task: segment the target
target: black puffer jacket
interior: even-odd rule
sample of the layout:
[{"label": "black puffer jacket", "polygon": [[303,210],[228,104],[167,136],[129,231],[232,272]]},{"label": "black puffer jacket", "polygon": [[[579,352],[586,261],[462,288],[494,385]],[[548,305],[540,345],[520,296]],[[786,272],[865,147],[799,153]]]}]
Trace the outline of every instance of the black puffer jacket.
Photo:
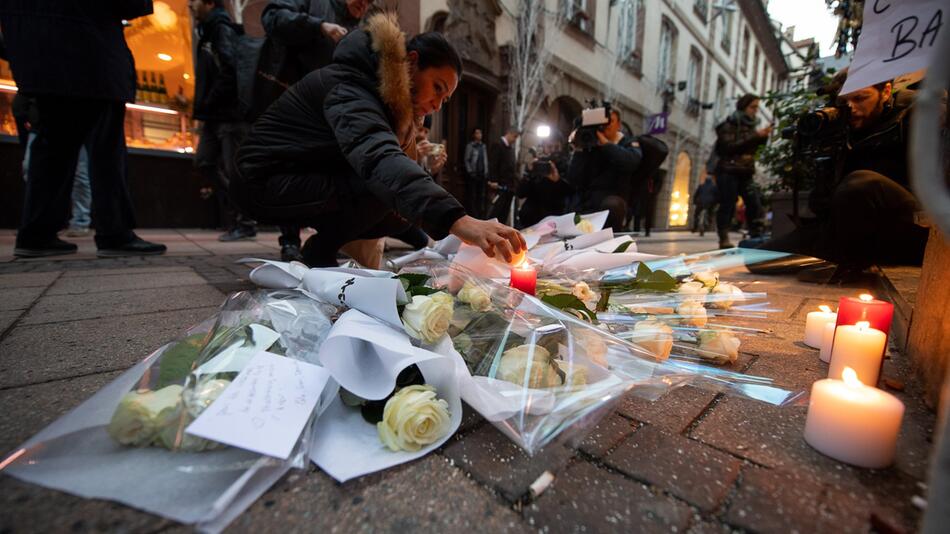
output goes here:
[{"label": "black puffer jacket", "polygon": [[568,173],[568,181],[576,188],[582,203],[591,198],[607,195],[617,195],[626,199],[630,197],[632,185],[632,177],[640,162],[641,156],[639,152],[631,149],[627,149],[615,144],[606,144],[587,150],[576,151],[573,156]]},{"label": "black puffer jacket", "polygon": [[745,176],[752,176],[755,172],[754,157],[758,146],[763,144],[767,141],[767,137],[759,135],[756,130],[756,119],[748,117],[743,111],[736,111],[716,127],[717,139],[715,147],[719,160],[716,174],[721,173]]},{"label": "black puffer jacket", "polygon": [[195,79],[194,118],[203,121],[235,121],[241,119],[237,93],[235,43],[238,36],[243,34],[243,29],[240,25],[234,24],[225,9],[220,7],[212,10],[205,21],[198,26],[199,36],[195,68]]},{"label": "black puffer jacket", "polygon": [[342,189],[354,194],[369,192],[410,222],[420,223],[433,238],[444,237],[453,223],[465,214],[462,205],[434,181],[415,161],[415,134],[408,65],[405,61],[405,38],[391,15],[376,15],[367,22],[366,29],[351,32],[337,45],[332,64],[306,76],[281,96],[256,122],[238,154],[238,162],[243,180],[265,180],[279,174],[313,174],[315,179],[329,179]]}]

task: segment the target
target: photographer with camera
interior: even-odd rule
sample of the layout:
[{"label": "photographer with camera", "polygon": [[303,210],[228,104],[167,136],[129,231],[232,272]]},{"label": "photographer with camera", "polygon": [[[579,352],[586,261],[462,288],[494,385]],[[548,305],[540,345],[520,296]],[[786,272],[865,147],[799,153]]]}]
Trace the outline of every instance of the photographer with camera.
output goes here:
[{"label": "photographer with camera", "polygon": [[[909,124],[915,92],[906,88],[896,95],[892,93],[892,83],[887,81],[837,97],[836,105],[803,115],[799,120],[796,134],[799,152],[813,161],[816,171],[816,180],[809,199],[809,206],[816,215],[815,219],[803,219],[800,227],[790,234],[764,243],[761,248],[815,256],[827,261],[811,267],[799,277],[806,281],[823,282],[835,277],[846,278],[876,263],[905,264],[921,264],[928,233],[927,229],[915,223],[918,204],[910,189],[907,160]],[[835,85],[843,83],[847,71],[843,71],[833,80]]]},{"label": "photographer with camera", "polygon": [[573,187],[561,176],[566,174],[569,162],[568,156],[562,152],[559,141],[556,146],[551,143],[544,143],[542,154],[527,164],[525,175],[519,183],[516,192],[518,198],[525,199],[519,211],[519,220],[521,228],[535,224],[548,215],[555,215],[564,213],[568,202],[574,191]]},{"label": "photographer with camera", "polygon": [[736,201],[741,196],[744,204],[750,239],[761,237],[761,209],[758,193],[754,188],[755,153],[759,146],[767,141],[772,129],[771,125],[756,130],[758,120],[757,116],[760,100],[758,96],[751,94],[745,94],[736,102],[736,111],[716,127],[717,139],[715,149],[719,159],[715,174],[720,195],[717,222],[720,248],[732,248],[728,234],[736,209]]},{"label": "photographer with camera", "polygon": [[571,141],[576,148],[568,172],[568,182],[573,185],[578,193],[575,210],[582,212],[609,210],[607,224],[616,232],[623,231],[627,208],[627,199],[631,196],[632,178],[642,158],[642,154],[637,147],[617,141],[623,137],[619,135],[620,126],[619,113],[611,109],[609,104],[605,103],[602,107],[592,107],[583,111],[579,121],[580,125],[572,135]]}]

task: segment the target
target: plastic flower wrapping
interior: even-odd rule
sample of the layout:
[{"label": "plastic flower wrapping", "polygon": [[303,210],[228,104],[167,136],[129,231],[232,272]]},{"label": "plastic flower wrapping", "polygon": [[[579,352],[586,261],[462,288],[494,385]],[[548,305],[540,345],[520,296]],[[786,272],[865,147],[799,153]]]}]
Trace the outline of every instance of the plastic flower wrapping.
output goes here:
[{"label": "plastic flower wrapping", "polygon": [[[184,432],[188,425],[215,401],[259,350],[312,364],[331,327],[334,308],[295,291],[255,291],[232,294],[215,315],[187,331],[182,337],[160,348],[63,417],[22,445],[5,468],[8,473],[27,481],[89,497],[111,499],[208,530],[220,530],[289,469],[307,466],[310,432],[305,430],[286,461],[200,438]],[[329,403],[335,390],[321,398],[308,426]]]}]

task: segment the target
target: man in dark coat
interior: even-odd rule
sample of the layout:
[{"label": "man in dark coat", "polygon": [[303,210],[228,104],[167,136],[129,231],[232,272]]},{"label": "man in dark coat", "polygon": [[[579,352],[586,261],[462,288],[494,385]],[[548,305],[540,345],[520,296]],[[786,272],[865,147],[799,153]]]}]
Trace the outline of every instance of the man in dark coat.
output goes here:
[{"label": "man in dark coat", "polygon": [[[620,145],[610,139],[620,140],[619,131],[619,115],[615,132],[611,127],[604,131],[597,130],[598,145],[587,149],[575,151],[568,172],[568,180],[575,188],[579,196],[574,210],[584,213],[602,210],[609,210],[607,224],[616,232],[623,231],[623,226],[626,216],[627,205],[626,200],[631,197],[632,179],[643,155],[637,147]],[[613,115],[610,124],[614,123]]]},{"label": "man in dark coat", "polygon": [[692,203],[695,208],[692,232],[698,231],[702,237],[709,222],[710,216],[719,198],[720,194],[716,185],[711,176],[707,175],[703,183],[698,186],[693,194]]},{"label": "man in dark coat", "polygon": [[237,158],[241,177],[234,186],[241,207],[260,221],[301,224],[314,227],[319,232],[308,240],[302,251],[308,266],[336,265],[336,252],[347,242],[396,234],[417,223],[432,237],[440,239],[451,233],[495,256],[496,252],[507,259],[525,246],[520,234],[504,225],[478,220],[466,215],[463,207],[416,163],[415,133],[424,116],[438,111],[456,88],[462,67],[458,54],[440,34],[420,34],[407,43],[393,15],[375,15],[367,21],[365,30],[354,31],[341,41],[329,66],[309,74],[287,91],[255,123]]},{"label": "man in dark coat", "polygon": [[193,114],[195,119],[202,121],[200,141],[195,158],[196,167],[210,181],[217,184],[216,193],[220,210],[228,230],[218,238],[222,241],[232,241],[253,238],[256,234],[256,223],[244,215],[233,204],[228,193],[230,178],[234,172],[234,159],[238,148],[243,141],[248,128],[241,114],[238,98],[235,50],[236,39],[243,34],[243,27],[233,23],[223,5],[223,0],[191,0],[189,6],[198,24],[198,39],[195,66],[195,91]]},{"label": "man in dark coat", "polygon": [[485,206],[486,180],[488,169],[487,149],[482,140],[483,133],[481,128],[475,128],[472,133],[472,140],[466,145],[464,154],[465,188],[466,204],[469,211],[474,217],[483,217]]},{"label": "man in dark coat", "polygon": [[[330,64],[336,44],[349,32],[356,28],[371,6],[372,0],[271,0],[264,9],[260,18],[268,37],[262,48],[254,84],[249,118],[253,120],[260,116],[285,90],[307,74]],[[284,261],[300,260],[300,227],[290,224],[280,226],[281,257]]]},{"label": "man in dark coat", "polygon": [[756,130],[759,97],[748,93],[738,99],[735,112],[731,115],[716,128],[717,138],[715,149],[719,158],[716,176],[720,197],[717,221],[720,248],[731,248],[728,233],[735,210],[737,199],[741,196],[745,205],[750,237],[755,238],[761,235],[761,209],[758,194],[754,186],[755,162],[755,153],[758,147],[767,141],[771,130],[771,125]]},{"label": "man in dark coat", "polygon": [[529,164],[529,168],[519,183],[516,191],[518,198],[525,199],[519,211],[519,220],[521,227],[531,226],[537,223],[546,216],[562,214],[566,211],[567,204],[574,192],[573,187],[561,176],[567,172],[569,161],[561,152],[545,147],[546,151],[541,158]]},{"label": "man in dark coat", "polygon": [[490,219],[495,218],[502,222],[508,222],[510,205],[513,197],[512,192],[517,180],[517,163],[514,145],[520,133],[513,127],[509,127],[501,138],[492,145],[488,155],[489,163],[488,186],[495,194],[490,204],[486,217]]},{"label": "man in dark coat", "polygon": [[125,103],[133,101],[135,94],[135,73],[133,59],[124,39],[122,22],[152,13],[152,0],[117,0],[109,2],[89,2],[82,0],[5,0],[0,6],[0,20],[11,68],[20,91],[35,99],[40,119],[33,144],[22,219],[17,235],[15,255],[23,257],[46,256],[75,253],[76,245],[57,239],[57,233],[68,217],[73,178],[81,145],[87,142],[98,255],[105,257],[164,253],[166,246],[140,240],[133,231],[135,223],[131,201],[126,183],[126,151],[124,131]]}]

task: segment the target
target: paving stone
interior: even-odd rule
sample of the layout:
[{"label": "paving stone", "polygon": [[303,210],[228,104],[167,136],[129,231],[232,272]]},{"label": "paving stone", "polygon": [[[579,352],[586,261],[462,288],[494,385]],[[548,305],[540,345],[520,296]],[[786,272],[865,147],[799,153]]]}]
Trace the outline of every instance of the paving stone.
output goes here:
[{"label": "paving stone", "polygon": [[818,358],[818,351],[801,347],[786,340],[780,339],[769,339],[755,338],[742,348],[759,356],[746,372],[749,374],[773,379],[776,386],[791,390],[808,391],[814,382],[827,377],[828,365]]},{"label": "paving stone", "polygon": [[65,271],[62,276],[64,278],[77,278],[107,276],[134,275],[139,275],[149,273],[163,274],[181,272],[185,272],[193,270],[186,266],[153,266],[143,262],[140,267],[101,268],[99,269],[78,269]]},{"label": "paving stone", "polygon": [[268,491],[231,525],[229,530],[236,532],[271,532],[278,524],[280,532],[378,533],[443,532],[528,532],[527,527],[519,516],[439,455],[430,455],[424,458],[378,474],[340,485],[318,470],[305,473],[294,471]]},{"label": "paving stone", "polygon": [[23,320],[23,324],[35,324],[145,313],[212,306],[218,306],[224,299],[224,294],[209,286],[187,286],[185,287],[157,288],[153,289],[105,292],[80,295],[68,295],[46,296],[39,301]]},{"label": "paving stone", "polygon": [[0,311],[23,310],[29,308],[32,303],[42,294],[45,289],[44,285],[37,287],[26,287],[18,288],[0,289]]},{"label": "paving stone", "polygon": [[612,467],[632,477],[667,491],[706,511],[713,511],[725,497],[739,474],[740,462],[731,456],[684,437],[667,433],[648,425],[635,433],[606,457],[605,462]]},{"label": "paving stone", "polygon": [[715,397],[716,393],[689,386],[685,386],[673,390],[655,401],[649,401],[637,396],[636,391],[627,394],[621,401],[616,410],[624,416],[656,426],[671,433],[677,434],[681,433],[702,413]]},{"label": "paving stone", "polygon": [[870,525],[870,512],[865,503],[846,493],[835,490],[798,473],[752,467],[743,471],[737,493],[732,499],[724,518],[727,522],[738,527],[757,532],[794,533],[827,532],[832,531],[846,533],[868,532]]},{"label": "paving stone", "polygon": [[604,533],[653,532],[659,533],[682,531],[688,523],[692,512],[690,507],[667,496],[655,494],[642,484],[580,460],[566,469],[536,501],[525,507],[524,514],[531,526],[545,533],[592,532]]},{"label": "paving stone", "polygon": [[573,454],[571,450],[557,443],[549,445],[533,456],[529,456],[514,443],[491,425],[486,424],[466,435],[460,440],[456,438],[444,450],[444,455],[481,483],[494,488],[510,501],[514,501],[526,494],[530,485],[547,469],[556,475],[567,463]]},{"label": "paving stone", "polygon": [[16,321],[23,312],[22,310],[16,310],[12,311],[0,311],[0,335]]},{"label": "paving stone", "polygon": [[462,419],[459,428],[457,432],[461,434],[475,428],[485,422],[484,418],[468,404],[463,401],[462,404]]},{"label": "paving stone", "polygon": [[71,277],[60,279],[48,290],[47,295],[58,295],[81,294],[109,291],[137,290],[144,289],[172,287],[180,287],[204,284],[206,280],[191,270],[178,270],[170,272],[155,272],[89,277]]},{"label": "paving stone", "polygon": [[0,532],[8,533],[29,532],[156,532],[174,526],[174,522],[109,501],[87,499],[25,483],[8,476],[2,476],[0,480],[0,508],[3,512],[0,516]]},{"label": "paving stone", "polygon": [[586,438],[578,447],[581,451],[598,458],[603,456],[611,449],[616,446],[639,427],[637,423],[614,412],[602,419],[598,425],[588,434]]},{"label": "paving stone", "polygon": [[0,390],[0,406],[4,406],[0,413],[0,457],[5,457],[7,453],[53,421],[89,397],[121,373],[110,372],[17,388]]},{"label": "paving stone", "polygon": [[4,388],[130,367],[164,344],[183,334],[186,329],[199,323],[217,311],[216,306],[185,310],[55,323],[32,326],[19,326],[0,342],[0,388]]},{"label": "paving stone", "polygon": [[13,288],[38,287],[45,287],[49,285],[59,277],[62,273],[59,271],[50,271],[52,272],[36,273],[0,274],[0,289]]}]

